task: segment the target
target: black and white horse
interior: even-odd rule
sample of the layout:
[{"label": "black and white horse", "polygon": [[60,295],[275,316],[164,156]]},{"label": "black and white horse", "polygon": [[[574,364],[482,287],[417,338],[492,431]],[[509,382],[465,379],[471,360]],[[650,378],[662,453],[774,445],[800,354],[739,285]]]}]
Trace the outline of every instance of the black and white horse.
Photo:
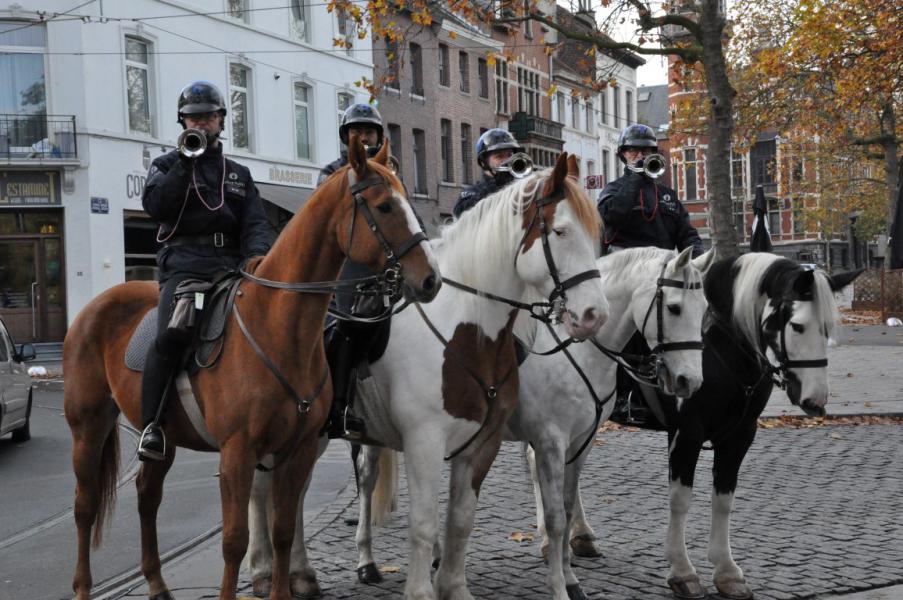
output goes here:
[{"label": "black and white horse", "polygon": [[[668,423],[669,455],[670,515],[665,552],[670,565],[668,584],[678,598],[706,598],[706,592],[686,551],[685,528],[697,461],[703,444],[708,441],[714,449],[711,529],[708,556],[714,567],[713,581],[721,597],[740,600],[753,597],[740,568],[733,560],[729,540],[729,522],[740,466],[754,439],[758,420],[776,384],[784,388],[791,402],[810,416],[824,415],[828,395],[827,374],[827,345],[834,332],[838,314],[833,294],[853,281],[860,271],[831,276],[822,271],[807,270],[795,262],[773,254],[755,253],[716,262],[706,274],[704,286],[710,309],[704,325],[703,384],[693,396],[683,401],[659,395]],[[585,515],[575,514],[577,524],[585,520]]]}]

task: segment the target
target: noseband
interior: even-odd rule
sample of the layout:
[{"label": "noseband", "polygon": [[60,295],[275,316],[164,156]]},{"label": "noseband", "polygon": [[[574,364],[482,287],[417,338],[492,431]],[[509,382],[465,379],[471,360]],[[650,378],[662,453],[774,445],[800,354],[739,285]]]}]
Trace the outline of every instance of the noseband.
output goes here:
[{"label": "noseband", "polygon": [[[780,347],[773,347],[765,341],[762,328],[759,329],[760,339],[760,346],[764,349],[770,347],[774,350],[779,365],[772,365],[762,350],[762,357],[775,384],[782,389],[786,389],[786,386],[790,379],[790,369],[821,368],[827,367],[828,363],[827,357],[822,359],[796,360],[791,360],[787,351],[786,338],[786,328],[789,321],[779,324],[780,333],[779,335]],[[780,299],[774,311],[780,316],[786,304],[792,304],[793,300]]]}]

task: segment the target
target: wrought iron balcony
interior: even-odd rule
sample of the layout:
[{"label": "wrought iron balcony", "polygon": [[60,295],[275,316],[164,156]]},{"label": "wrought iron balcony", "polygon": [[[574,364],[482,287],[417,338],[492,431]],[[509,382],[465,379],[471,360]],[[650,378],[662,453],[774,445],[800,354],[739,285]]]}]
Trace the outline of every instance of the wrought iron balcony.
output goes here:
[{"label": "wrought iron balcony", "polygon": [[562,142],[562,124],[520,111],[515,113],[512,119],[509,123],[509,129],[518,141],[528,141],[534,136],[538,136],[553,141]]},{"label": "wrought iron balcony", "polygon": [[77,159],[76,123],[74,115],[36,115],[0,114],[0,159]]}]

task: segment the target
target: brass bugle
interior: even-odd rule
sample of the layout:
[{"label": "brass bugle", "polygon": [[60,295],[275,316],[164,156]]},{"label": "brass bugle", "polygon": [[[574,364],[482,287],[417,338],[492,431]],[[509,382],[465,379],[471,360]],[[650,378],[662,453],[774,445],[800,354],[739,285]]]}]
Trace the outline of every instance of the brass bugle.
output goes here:
[{"label": "brass bugle", "polygon": [[196,158],[200,156],[205,152],[207,145],[207,136],[205,132],[199,129],[193,128],[189,128],[184,130],[179,136],[177,142],[178,152],[187,158]]},{"label": "brass bugle", "polygon": [[529,155],[525,153],[516,153],[503,163],[496,168],[497,171],[508,172],[515,178],[519,179],[529,176],[533,170],[533,162]]},{"label": "brass bugle", "polygon": [[663,175],[666,169],[664,156],[660,154],[650,154],[642,159],[640,166],[628,166],[627,168],[633,172],[642,173],[653,179],[655,179]]}]

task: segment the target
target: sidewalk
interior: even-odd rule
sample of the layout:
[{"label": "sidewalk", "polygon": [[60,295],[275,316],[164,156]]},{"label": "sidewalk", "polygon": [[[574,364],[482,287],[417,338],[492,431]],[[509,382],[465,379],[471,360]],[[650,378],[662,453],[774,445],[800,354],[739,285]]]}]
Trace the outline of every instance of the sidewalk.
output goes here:
[{"label": "sidewalk", "polygon": [[[903,600],[903,471],[903,427],[896,425],[761,429],[741,472],[733,518],[732,541],[734,555],[759,600]],[[611,600],[667,600],[673,598],[664,581],[667,568],[662,545],[668,518],[666,442],[662,433],[611,431],[601,434],[580,480],[588,518],[595,528],[604,559],[574,559],[575,572],[589,598]],[[402,598],[407,564],[407,488],[402,475],[399,511],[386,527],[374,533],[374,553],[387,578],[377,587],[357,583],[354,527],[345,523],[358,514],[346,444],[333,442],[317,465],[305,516],[310,556],[326,598],[368,600]],[[526,482],[518,444],[505,444],[483,487],[468,553],[467,579],[475,599],[547,599],[546,568],[539,555],[532,490]],[[903,343],[866,347],[852,334],[829,350],[830,415],[903,415]],[[222,567],[219,535],[164,567],[164,575],[178,600],[217,597]],[[704,584],[714,593],[706,551],[709,528],[712,453],[702,453],[686,535],[690,553]],[[803,415],[777,389],[764,415]],[[146,586],[142,585],[104,598],[146,598]],[[248,573],[242,570],[239,593],[251,594]],[[525,542],[512,541],[513,533],[521,533]]]}]

